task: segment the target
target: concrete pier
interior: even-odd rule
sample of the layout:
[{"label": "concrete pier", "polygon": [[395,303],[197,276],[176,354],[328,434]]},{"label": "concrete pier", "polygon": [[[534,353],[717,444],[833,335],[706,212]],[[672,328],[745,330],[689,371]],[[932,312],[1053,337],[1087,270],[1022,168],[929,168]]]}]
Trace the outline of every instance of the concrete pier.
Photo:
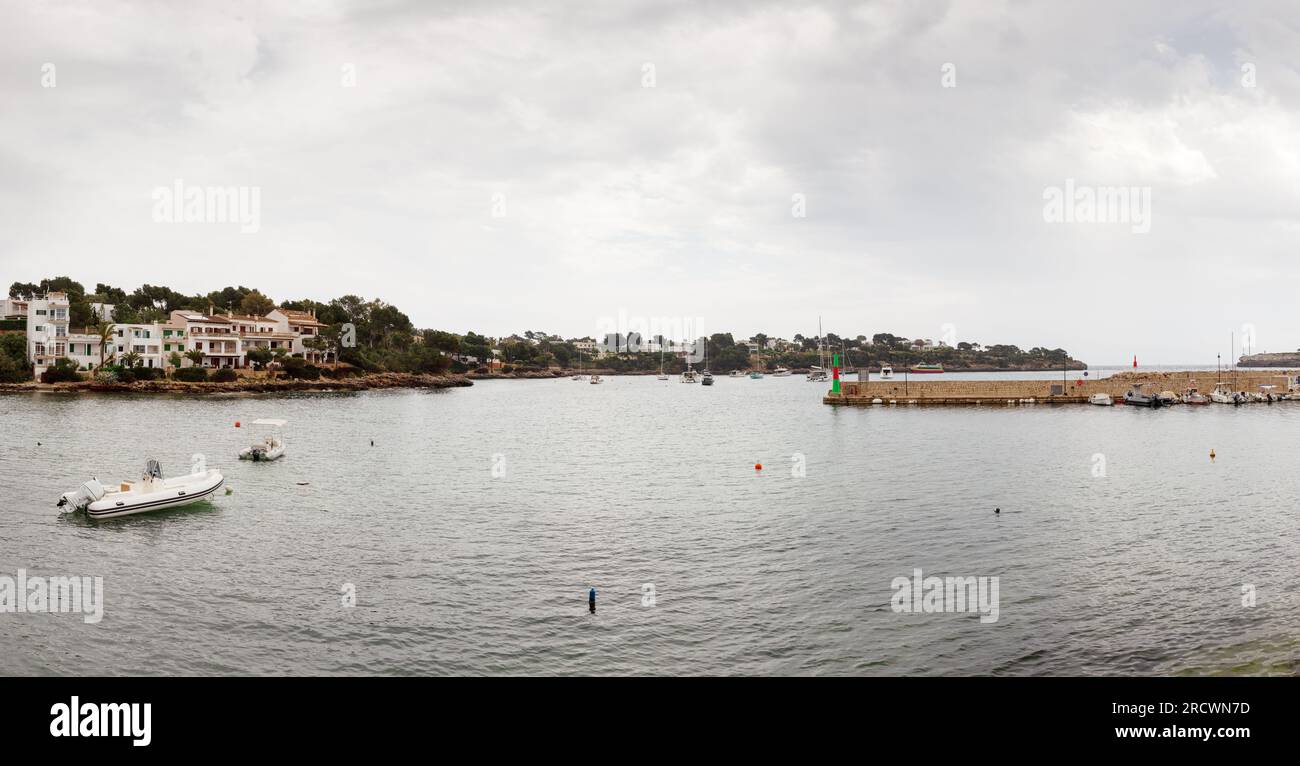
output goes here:
[{"label": "concrete pier", "polygon": [[1101,393],[1120,398],[1135,383],[1143,383],[1145,393],[1173,392],[1180,395],[1191,387],[1208,396],[1220,379],[1237,391],[1258,392],[1262,385],[1275,386],[1274,393],[1285,393],[1300,373],[1296,370],[1206,371],[1144,372],[1124,371],[1104,379],[1084,378],[1080,371],[1071,371],[1062,383],[1062,378],[1039,380],[941,380],[943,376],[927,375],[910,376],[906,381],[898,374],[893,380],[841,381],[841,395],[827,394],[823,400],[826,405],[870,405],[877,397],[883,404],[1020,405],[1031,399],[1037,404],[1063,404],[1086,403],[1091,395]]}]

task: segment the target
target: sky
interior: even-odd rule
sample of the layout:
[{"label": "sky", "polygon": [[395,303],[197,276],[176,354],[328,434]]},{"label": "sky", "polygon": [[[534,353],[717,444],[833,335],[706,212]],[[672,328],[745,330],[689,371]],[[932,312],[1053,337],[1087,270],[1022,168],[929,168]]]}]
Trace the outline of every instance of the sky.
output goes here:
[{"label": "sky", "polygon": [[[0,2],[0,35],[0,284],[66,274],[88,286],[162,284],[191,295],[243,284],[279,300],[357,295],[392,302],[423,327],[501,335],[528,329],[581,337],[632,324],[787,337],[826,331],[1063,348],[1091,364],[1210,362],[1247,338],[1259,352],[1300,348],[1293,281],[1300,223],[1300,8],[1289,2],[724,2],[206,2]],[[230,222],[206,206],[220,187],[244,193],[245,214]],[[1091,205],[1124,192],[1127,206]]]}]

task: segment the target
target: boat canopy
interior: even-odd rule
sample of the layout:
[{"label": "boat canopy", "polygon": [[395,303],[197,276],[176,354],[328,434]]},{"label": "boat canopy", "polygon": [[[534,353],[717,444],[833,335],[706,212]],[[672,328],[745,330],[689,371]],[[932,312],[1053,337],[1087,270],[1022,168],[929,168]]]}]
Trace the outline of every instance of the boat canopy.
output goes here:
[{"label": "boat canopy", "polygon": [[277,427],[282,427],[287,424],[287,420],[271,418],[264,418],[252,421],[254,425],[265,425]]}]

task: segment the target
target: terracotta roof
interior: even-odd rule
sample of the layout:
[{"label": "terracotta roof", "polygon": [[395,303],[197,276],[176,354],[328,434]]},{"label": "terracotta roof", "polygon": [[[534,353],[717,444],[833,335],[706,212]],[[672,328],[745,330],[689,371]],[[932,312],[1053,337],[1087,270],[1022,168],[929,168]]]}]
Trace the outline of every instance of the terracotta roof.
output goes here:
[{"label": "terracotta roof", "polygon": [[309,312],[294,310],[278,309],[291,323],[298,324],[313,324],[319,326],[327,326],[320,322]]}]

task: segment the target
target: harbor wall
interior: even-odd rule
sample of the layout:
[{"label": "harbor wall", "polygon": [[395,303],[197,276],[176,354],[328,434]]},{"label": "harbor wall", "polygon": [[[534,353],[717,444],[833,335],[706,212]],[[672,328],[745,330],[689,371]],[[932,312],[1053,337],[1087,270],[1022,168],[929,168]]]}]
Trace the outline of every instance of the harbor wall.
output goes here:
[{"label": "harbor wall", "polygon": [[[1091,394],[1104,393],[1113,397],[1122,395],[1135,383],[1144,383],[1146,393],[1172,391],[1180,395],[1191,386],[1208,395],[1214,388],[1221,375],[1214,370],[1203,371],[1151,372],[1125,372],[1103,379],[1084,378],[1076,370],[1066,377],[1064,394],[1053,395],[1053,386],[1062,387],[1062,379],[1036,380],[943,380],[941,375],[913,375],[905,380],[900,376],[893,380],[841,381],[842,395],[827,394],[824,401],[831,404],[868,404],[874,399],[905,401],[915,400],[919,403],[957,403],[1002,402],[1032,398],[1044,402],[1069,402],[1086,401]],[[1254,392],[1262,385],[1276,386],[1275,392],[1286,392],[1289,380],[1294,381],[1300,370],[1280,370],[1223,372],[1220,379],[1236,390]]]}]

